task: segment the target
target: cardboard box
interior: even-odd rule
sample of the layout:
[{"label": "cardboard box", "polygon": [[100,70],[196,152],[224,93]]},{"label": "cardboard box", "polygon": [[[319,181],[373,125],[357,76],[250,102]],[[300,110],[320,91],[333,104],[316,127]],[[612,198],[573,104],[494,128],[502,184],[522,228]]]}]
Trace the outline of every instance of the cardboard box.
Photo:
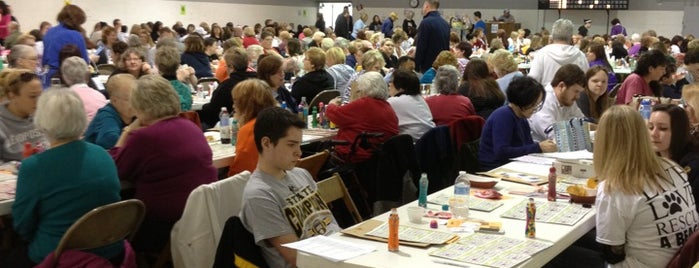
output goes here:
[{"label": "cardboard box", "polygon": [[557,160],[552,164],[556,169],[557,175],[564,175],[587,179],[587,178],[595,176],[594,168],[591,160],[569,161],[565,161]]}]

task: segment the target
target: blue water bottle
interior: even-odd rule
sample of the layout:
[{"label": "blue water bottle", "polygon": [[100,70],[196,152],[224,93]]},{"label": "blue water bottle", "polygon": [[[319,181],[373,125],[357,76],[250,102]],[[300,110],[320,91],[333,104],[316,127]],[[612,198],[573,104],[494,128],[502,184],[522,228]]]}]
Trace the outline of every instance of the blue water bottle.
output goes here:
[{"label": "blue water bottle", "polygon": [[650,119],[651,111],[651,101],[648,99],[642,99],[639,107],[639,111],[644,120],[648,120]]},{"label": "blue water bottle", "polygon": [[419,182],[419,189],[418,206],[425,208],[427,207],[427,198],[428,184],[429,184],[427,175],[426,173],[422,173]]}]

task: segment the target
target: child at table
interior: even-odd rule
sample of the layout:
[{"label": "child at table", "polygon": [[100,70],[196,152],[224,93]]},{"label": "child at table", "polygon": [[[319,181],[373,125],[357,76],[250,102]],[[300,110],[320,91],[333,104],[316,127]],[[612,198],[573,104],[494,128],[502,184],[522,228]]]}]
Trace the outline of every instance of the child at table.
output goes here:
[{"label": "child at table", "polygon": [[[255,242],[261,249],[263,257],[270,267],[296,267],[296,250],[284,247],[281,245],[317,235],[328,235],[341,230],[326,204],[319,196],[316,185],[311,176],[306,170],[295,167],[301,155],[302,130],[305,126],[304,122],[295,115],[279,107],[271,107],[261,111],[254,126],[254,139],[259,155],[257,166],[245,187],[243,194],[243,203],[240,217],[245,228],[253,234]],[[304,213],[293,213],[306,209],[315,211]]]}]

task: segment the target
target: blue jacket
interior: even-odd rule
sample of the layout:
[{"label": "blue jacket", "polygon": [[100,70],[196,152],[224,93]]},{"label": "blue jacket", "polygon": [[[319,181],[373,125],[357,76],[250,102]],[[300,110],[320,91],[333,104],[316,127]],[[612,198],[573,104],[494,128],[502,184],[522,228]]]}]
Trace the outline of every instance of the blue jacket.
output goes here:
[{"label": "blue jacket", "polygon": [[43,37],[44,51],[42,58],[41,65],[44,66],[48,65],[49,69],[43,80],[43,87],[46,88],[50,86],[50,79],[58,70],[60,66],[59,55],[60,50],[66,45],[71,44],[77,46],[82,58],[88,63],[90,62],[87,53],[85,40],[80,32],[67,28],[63,24],[59,24],[55,27],[51,27]]},{"label": "blue jacket", "polygon": [[186,52],[181,55],[181,63],[186,64],[195,69],[195,75],[197,78],[208,77],[213,77],[211,69],[210,62],[208,57],[205,53],[195,52],[190,53]]},{"label": "blue jacket", "polygon": [[432,11],[424,16],[418,28],[416,51],[415,54],[416,70],[423,73],[429,69],[440,52],[444,50],[449,50],[449,39],[450,31],[448,23],[443,19],[437,11]]},{"label": "blue jacket", "polygon": [[117,142],[125,125],[120,116],[112,104],[109,103],[98,110],[84,134],[84,140],[91,143],[98,145],[106,149],[111,149]]},{"label": "blue jacket", "polygon": [[512,109],[508,106],[502,106],[494,111],[487,120],[483,129],[480,142],[479,155],[479,162],[483,171],[487,171],[508,163],[510,158],[514,158],[532,153],[542,153],[538,144],[533,142],[529,125],[527,119],[517,117]]},{"label": "blue jacket", "polygon": [[394,32],[393,30],[394,26],[393,27],[393,22],[389,16],[383,23],[381,27],[382,34],[383,32],[386,38],[391,38]]}]

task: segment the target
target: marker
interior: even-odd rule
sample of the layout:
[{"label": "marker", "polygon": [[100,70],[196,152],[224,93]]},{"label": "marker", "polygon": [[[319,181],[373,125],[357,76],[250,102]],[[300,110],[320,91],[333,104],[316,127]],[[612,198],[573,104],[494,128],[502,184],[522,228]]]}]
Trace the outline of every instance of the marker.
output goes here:
[{"label": "marker", "polygon": [[461,267],[468,268],[471,266],[460,264],[445,261],[437,260],[433,260],[433,262],[440,264],[451,265],[449,266]]}]

